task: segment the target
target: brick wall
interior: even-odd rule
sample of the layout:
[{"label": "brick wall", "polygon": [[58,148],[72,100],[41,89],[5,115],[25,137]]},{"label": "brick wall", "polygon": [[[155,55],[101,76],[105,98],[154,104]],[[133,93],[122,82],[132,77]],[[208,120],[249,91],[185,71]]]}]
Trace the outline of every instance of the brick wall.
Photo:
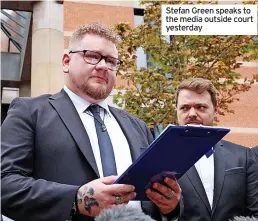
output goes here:
[{"label": "brick wall", "polygon": [[64,31],[73,31],[77,26],[93,22],[100,22],[109,25],[113,25],[119,22],[127,22],[132,25],[134,24],[134,17],[133,8],[129,7],[110,6],[106,5],[94,4],[90,4],[75,2],[70,2],[64,1]]},{"label": "brick wall", "polygon": [[[233,114],[227,114],[224,116],[219,116],[219,121],[220,119],[219,125],[227,127],[235,127],[238,129],[237,132],[233,132],[228,135],[225,139],[237,143],[251,147],[258,145],[258,84],[252,86],[250,90],[247,92],[242,93],[237,96],[240,100],[233,103],[229,107],[236,112]],[[250,132],[249,128],[253,128]]]}]

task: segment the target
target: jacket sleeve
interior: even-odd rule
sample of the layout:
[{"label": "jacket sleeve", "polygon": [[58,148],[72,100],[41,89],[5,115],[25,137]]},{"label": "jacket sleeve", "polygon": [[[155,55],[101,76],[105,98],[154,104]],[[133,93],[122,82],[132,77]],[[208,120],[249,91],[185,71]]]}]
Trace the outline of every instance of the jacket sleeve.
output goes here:
[{"label": "jacket sleeve", "polygon": [[11,103],[6,120],[2,123],[1,134],[2,140],[1,147],[2,157],[1,172],[1,186],[2,214],[15,220],[39,221],[52,220],[50,221],[65,220],[69,220],[71,208],[75,197],[76,192],[79,186],[69,185],[46,181],[47,180],[33,178],[33,164],[35,160],[33,156],[34,146],[35,125],[29,109],[27,105],[23,99],[17,98]]},{"label": "jacket sleeve", "polygon": [[246,181],[247,185],[246,200],[246,214],[249,216],[255,216],[257,219],[258,217],[258,163],[255,158],[254,154],[250,148],[247,148],[247,174]]}]

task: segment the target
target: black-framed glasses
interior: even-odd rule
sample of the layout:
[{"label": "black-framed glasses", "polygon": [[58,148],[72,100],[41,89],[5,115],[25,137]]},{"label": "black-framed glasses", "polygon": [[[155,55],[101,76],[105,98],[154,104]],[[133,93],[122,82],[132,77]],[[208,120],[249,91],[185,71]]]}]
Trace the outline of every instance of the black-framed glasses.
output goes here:
[{"label": "black-framed glasses", "polygon": [[108,69],[114,71],[116,71],[122,63],[122,61],[118,59],[117,58],[104,56],[97,52],[92,51],[88,50],[72,50],[68,52],[71,53],[75,53],[82,52],[84,53],[83,58],[86,63],[94,65],[98,64],[102,59],[104,59],[106,63]]}]

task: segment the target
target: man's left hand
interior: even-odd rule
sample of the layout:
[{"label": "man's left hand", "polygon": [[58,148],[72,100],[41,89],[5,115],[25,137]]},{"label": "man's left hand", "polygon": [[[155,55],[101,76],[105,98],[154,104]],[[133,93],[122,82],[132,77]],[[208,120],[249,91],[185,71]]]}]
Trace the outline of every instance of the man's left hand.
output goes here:
[{"label": "man's left hand", "polygon": [[151,187],[159,191],[160,193],[157,192],[151,189],[147,189],[146,192],[148,198],[159,207],[161,213],[163,214],[167,214],[173,211],[176,207],[180,199],[181,195],[181,189],[178,183],[174,180],[170,178],[166,177],[164,181],[170,187],[168,187],[156,182]]}]

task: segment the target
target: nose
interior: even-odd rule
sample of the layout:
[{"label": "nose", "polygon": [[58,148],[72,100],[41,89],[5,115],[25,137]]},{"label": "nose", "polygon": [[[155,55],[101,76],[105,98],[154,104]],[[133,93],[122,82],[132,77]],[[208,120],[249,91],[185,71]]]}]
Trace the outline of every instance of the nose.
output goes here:
[{"label": "nose", "polygon": [[189,112],[189,116],[190,118],[194,118],[194,120],[197,116],[197,114],[194,108],[192,107]]},{"label": "nose", "polygon": [[98,64],[96,66],[97,69],[109,70],[108,69],[106,62],[104,58],[102,58]]}]

